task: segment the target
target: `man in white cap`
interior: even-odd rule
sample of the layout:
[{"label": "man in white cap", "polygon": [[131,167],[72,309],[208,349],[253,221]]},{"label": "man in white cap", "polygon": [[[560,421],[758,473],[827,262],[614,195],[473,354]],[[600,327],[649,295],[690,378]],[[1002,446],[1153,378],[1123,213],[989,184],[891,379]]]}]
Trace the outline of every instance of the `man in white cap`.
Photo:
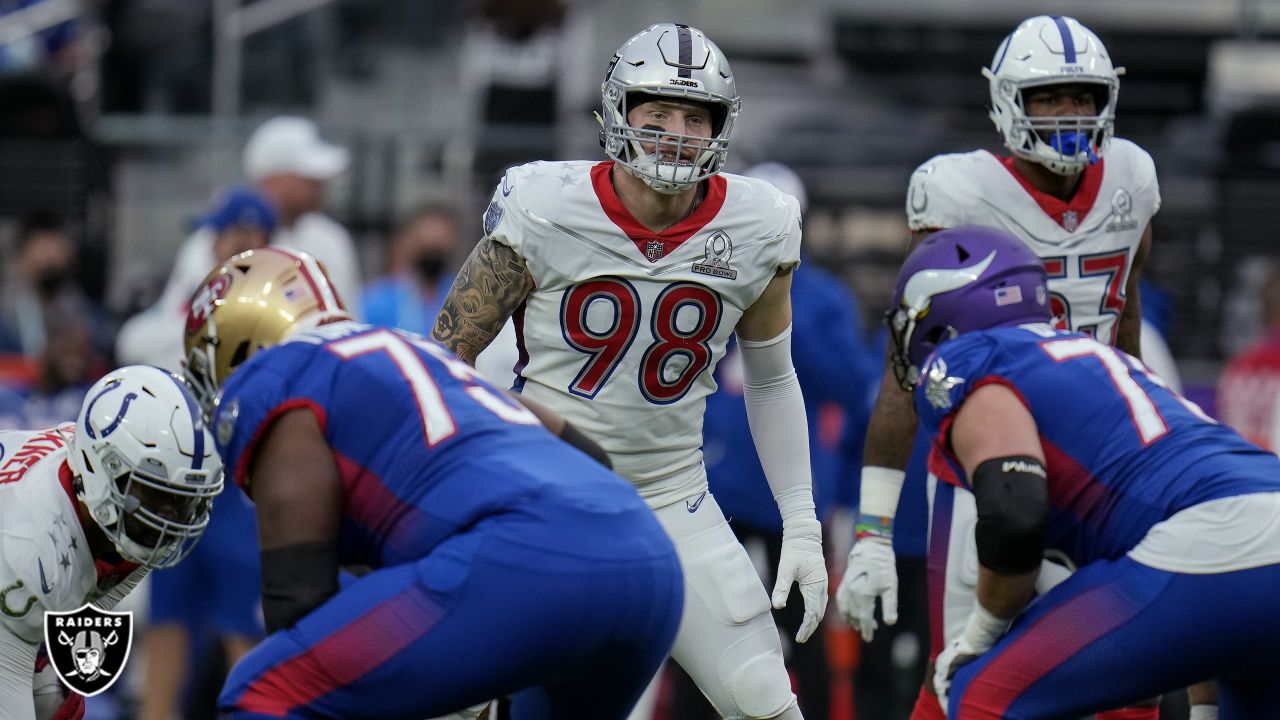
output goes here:
[{"label": "man in white cap", "polygon": [[347,149],[323,141],[314,122],[303,117],[279,116],[267,120],[255,130],[245,146],[243,157],[244,170],[248,179],[275,207],[280,222],[271,243],[309,253],[321,261],[349,311],[358,318],[361,314],[358,307],[361,279],[357,255],[352,238],[345,228],[322,212],[325,198],[325,184],[347,170],[350,158]]}]

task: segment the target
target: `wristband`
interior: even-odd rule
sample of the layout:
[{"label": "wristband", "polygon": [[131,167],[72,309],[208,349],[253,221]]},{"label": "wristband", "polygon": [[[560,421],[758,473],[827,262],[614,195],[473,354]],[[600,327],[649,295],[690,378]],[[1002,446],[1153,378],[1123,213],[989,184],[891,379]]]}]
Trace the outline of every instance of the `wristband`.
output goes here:
[{"label": "wristband", "polygon": [[861,471],[860,510],[865,517],[884,517],[893,518],[896,514],[898,502],[905,479],[905,470],[876,466],[864,466]]},{"label": "wristband", "polygon": [[855,526],[855,537],[860,540],[870,537],[891,540],[893,536],[893,530],[894,518],[887,516],[870,516],[860,514],[858,521]]}]

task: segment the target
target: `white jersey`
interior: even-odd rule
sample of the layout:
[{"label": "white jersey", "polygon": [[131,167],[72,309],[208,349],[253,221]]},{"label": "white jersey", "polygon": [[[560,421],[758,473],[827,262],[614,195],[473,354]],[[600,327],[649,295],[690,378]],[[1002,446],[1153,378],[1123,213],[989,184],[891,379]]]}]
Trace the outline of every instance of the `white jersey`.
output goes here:
[{"label": "white jersey", "polygon": [[762,181],[723,173],[708,179],[706,198],[688,218],[657,234],[641,226],[619,202],[610,180],[611,162],[537,162],[509,170],[496,190],[484,220],[486,236],[515,250],[525,261],[536,286],[515,315],[520,362],[516,388],[563,415],[609,452],[615,470],[634,483],[652,507],[660,507],[705,487],[701,448],[705,398],[717,388],[712,374],[743,311],[756,301],[778,270],[798,265],[801,230],[797,200]]},{"label": "white jersey", "polygon": [[128,576],[110,575],[100,579],[71,495],[71,472],[66,462],[69,442],[74,433],[74,424],[41,431],[0,431],[0,626],[32,646],[43,641],[44,611],[72,611],[91,601],[104,610],[112,607],[144,576],[146,569],[125,565]]},{"label": "white jersey", "polygon": [[1058,326],[1084,332],[1113,345],[1125,302],[1127,282],[1142,235],[1161,203],[1153,161],[1147,153],[1128,140],[1111,139],[1104,156],[1096,165],[1088,167],[1070,203],[1040,192],[1014,171],[1011,158],[1000,158],[986,151],[937,156],[919,167],[911,177],[906,207],[910,228],[915,232],[969,225],[1003,228],[1020,238],[1045,262],[1055,321]]}]

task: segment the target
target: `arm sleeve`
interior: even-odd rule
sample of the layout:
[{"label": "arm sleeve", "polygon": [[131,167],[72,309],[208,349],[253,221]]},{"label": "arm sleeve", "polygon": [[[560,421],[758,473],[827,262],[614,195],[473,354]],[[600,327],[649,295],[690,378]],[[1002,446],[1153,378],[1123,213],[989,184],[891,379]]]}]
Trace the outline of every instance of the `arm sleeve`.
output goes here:
[{"label": "arm sleeve", "polygon": [[0,708],[4,708],[4,717],[8,720],[35,720],[35,708],[33,696],[33,676],[36,662],[37,646],[29,644],[15,635],[7,627],[0,627]]},{"label": "arm sleeve", "polygon": [[803,397],[791,358],[791,326],[778,336],[766,341],[750,341],[739,339],[744,369],[743,394],[753,440],[771,491],[778,503],[785,527],[790,517],[806,516],[812,518],[814,513],[807,419]]}]

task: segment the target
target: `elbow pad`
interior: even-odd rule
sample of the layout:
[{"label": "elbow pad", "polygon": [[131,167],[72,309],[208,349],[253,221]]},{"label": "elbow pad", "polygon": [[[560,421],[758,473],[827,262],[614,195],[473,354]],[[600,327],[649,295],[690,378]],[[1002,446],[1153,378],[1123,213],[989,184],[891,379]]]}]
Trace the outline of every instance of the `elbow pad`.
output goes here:
[{"label": "elbow pad", "polygon": [[1039,460],[1026,456],[1010,456],[988,460],[980,464],[973,473],[972,484],[977,510],[976,543],[979,562],[984,567],[1002,574],[1025,574],[1040,566],[1043,555],[1045,538],[1050,512],[1046,472]]},{"label": "elbow pad", "polygon": [[262,606],[267,634],[291,627],[299,620],[333,596],[339,589],[338,577],[339,563],[336,550],[332,545],[324,543],[305,543],[261,552]]}]

